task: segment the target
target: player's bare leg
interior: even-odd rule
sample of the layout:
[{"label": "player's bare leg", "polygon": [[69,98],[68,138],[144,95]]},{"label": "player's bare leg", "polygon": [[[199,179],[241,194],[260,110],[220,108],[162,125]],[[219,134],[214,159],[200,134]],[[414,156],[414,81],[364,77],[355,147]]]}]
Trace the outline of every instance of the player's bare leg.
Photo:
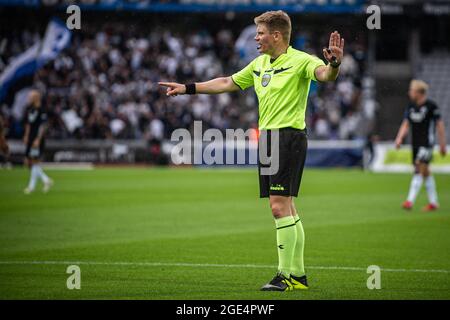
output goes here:
[{"label": "player's bare leg", "polygon": [[420,163],[419,168],[420,172],[423,177],[424,180],[429,202],[427,206],[426,206],[421,210],[426,211],[433,211],[439,208],[438,201],[435,181],[430,171],[429,166],[427,163]]},{"label": "player's bare leg", "polygon": [[292,197],[279,196],[275,195],[271,195],[269,198],[270,206],[272,212],[273,218],[278,219],[291,216],[291,201]]},{"label": "player's bare leg", "polygon": [[36,184],[37,180],[37,176],[34,172],[33,170],[34,160],[33,160],[29,158],[25,158],[24,163],[25,166],[29,168],[30,172],[30,177],[29,182],[27,186],[24,190],[24,193],[28,195],[28,194],[32,193],[35,189]]},{"label": "player's bare leg", "polygon": [[23,193],[28,194],[32,193],[35,189],[36,185],[38,179],[41,179],[43,183],[43,193],[47,193],[53,185],[54,184],[53,180],[48,177],[44,172],[39,164],[39,161],[35,159],[26,159],[26,164],[30,169],[30,178],[28,186],[25,189]]},{"label": "player's bare leg", "polygon": [[407,199],[403,204],[402,207],[407,210],[413,209],[412,208],[423,183],[423,177],[420,171],[420,163],[416,161],[415,166],[415,172],[411,181]]},{"label": "player's bare leg", "polygon": [[34,166],[34,167],[37,172],[39,178],[42,180],[43,184],[43,189],[42,189],[44,193],[47,193],[53,185],[54,184],[53,180],[48,177],[45,173],[40,165],[40,162],[38,161],[37,160]]}]

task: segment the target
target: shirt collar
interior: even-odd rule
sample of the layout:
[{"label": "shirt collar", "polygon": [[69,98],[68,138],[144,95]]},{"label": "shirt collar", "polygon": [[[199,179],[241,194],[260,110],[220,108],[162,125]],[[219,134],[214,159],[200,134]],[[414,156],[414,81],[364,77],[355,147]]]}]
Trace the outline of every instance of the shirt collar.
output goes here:
[{"label": "shirt collar", "polygon": [[[281,60],[282,60],[283,56],[285,56],[291,53],[292,49],[291,45],[290,47],[289,45],[285,53],[283,53],[275,59],[276,60],[270,63],[273,64],[274,64]],[[273,59],[269,57],[269,62]]]}]

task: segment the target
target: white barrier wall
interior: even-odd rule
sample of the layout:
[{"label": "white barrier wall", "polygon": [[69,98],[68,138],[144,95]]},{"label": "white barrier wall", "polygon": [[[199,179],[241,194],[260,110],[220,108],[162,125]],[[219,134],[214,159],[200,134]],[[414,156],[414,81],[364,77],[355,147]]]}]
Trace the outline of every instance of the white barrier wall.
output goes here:
[{"label": "white barrier wall", "polygon": [[[405,164],[403,163],[396,163],[386,164],[385,161],[387,154],[390,150],[395,150],[395,143],[379,143],[374,146],[374,156],[373,160],[369,166],[369,169],[375,172],[384,172],[407,173],[413,173],[413,167],[412,163]],[[432,160],[430,167],[432,172],[439,173],[450,173],[450,164],[435,164]],[[410,145],[403,145],[400,150],[406,150],[411,153],[412,151]],[[439,151],[439,147],[435,145],[434,151],[437,152]],[[447,145],[447,151],[450,151],[450,147]],[[449,153],[445,157],[450,158]]]}]

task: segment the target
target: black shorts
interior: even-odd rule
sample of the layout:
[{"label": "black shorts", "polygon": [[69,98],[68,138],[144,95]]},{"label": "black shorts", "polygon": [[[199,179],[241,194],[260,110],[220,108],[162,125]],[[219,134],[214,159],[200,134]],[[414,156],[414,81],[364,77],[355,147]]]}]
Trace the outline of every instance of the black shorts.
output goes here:
[{"label": "black shorts", "polygon": [[[261,199],[271,195],[292,196],[297,197],[299,192],[300,185],[307,152],[307,134],[306,130],[301,130],[293,128],[283,128],[279,130],[279,162],[278,171],[271,175],[263,175],[261,169],[271,166],[263,164],[258,156],[258,167],[260,194]],[[268,155],[272,156],[273,150],[270,150],[271,143],[270,134],[267,134],[268,138]],[[270,129],[265,132],[270,133]],[[265,133],[261,131],[261,135]]]},{"label": "black shorts", "polygon": [[25,153],[25,157],[31,159],[40,159],[43,154],[44,149],[45,145],[45,140],[43,139],[41,139],[40,143],[38,148],[32,148],[32,143],[33,143],[35,139],[30,139],[26,147]]},{"label": "black shorts", "polygon": [[429,164],[431,162],[433,154],[433,147],[429,146],[414,146],[413,144],[413,154],[412,161],[414,166],[417,162]]}]

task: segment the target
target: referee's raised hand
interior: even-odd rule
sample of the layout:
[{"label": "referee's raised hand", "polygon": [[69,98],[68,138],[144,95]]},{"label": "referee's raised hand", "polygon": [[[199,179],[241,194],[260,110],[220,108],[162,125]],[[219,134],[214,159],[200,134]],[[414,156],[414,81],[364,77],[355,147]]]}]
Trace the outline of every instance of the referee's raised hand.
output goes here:
[{"label": "referee's raised hand", "polygon": [[344,40],[337,31],[335,31],[330,34],[329,44],[328,48],[324,48],[323,50],[323,54],[326,60],[331,63],[335,64],[339,64],[342,60],[343,56],[344,42]]},{"label": "referee's raised hand", "polygon": [[186,92],[186,86],[183,84],[181,84],[173,82],[159,82],[157,83],[161,86],[167,87],[166,94],[168,96],[176,96],[180,94],[185,94]]}]

